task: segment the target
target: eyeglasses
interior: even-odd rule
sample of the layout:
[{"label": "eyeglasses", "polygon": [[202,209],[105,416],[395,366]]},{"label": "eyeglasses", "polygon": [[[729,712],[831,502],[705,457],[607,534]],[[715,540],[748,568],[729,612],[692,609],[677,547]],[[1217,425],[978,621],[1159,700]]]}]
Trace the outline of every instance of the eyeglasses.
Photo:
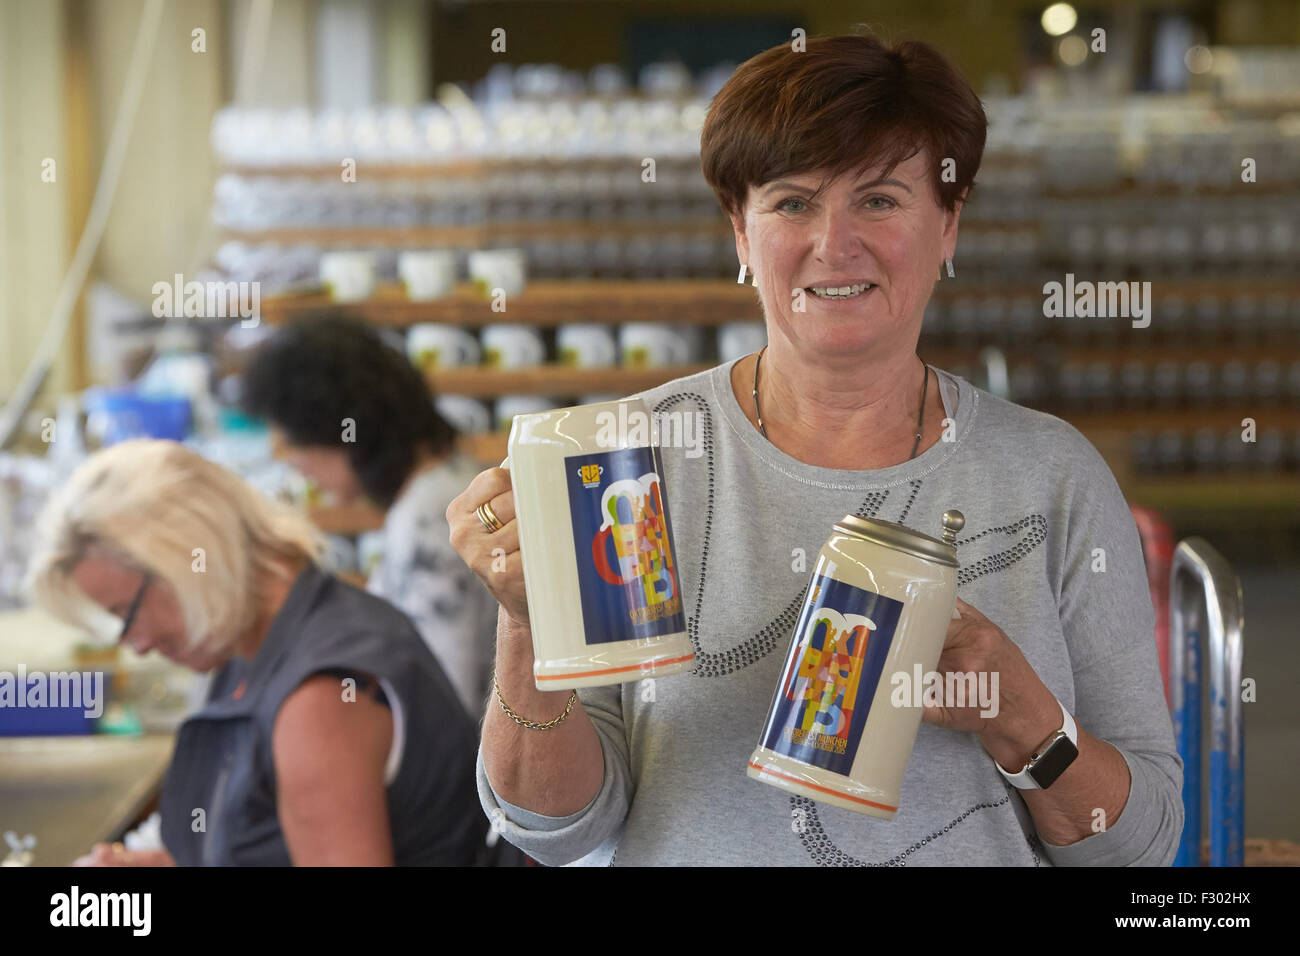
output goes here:
[{"label": "eyeglasses", "polygon": [[126,615],[123,621],[123,625],[118,638],[119,642],[125,639],[137,615],[138,610],[153,576],[151,572],[145,572],[140,586],[131,602]]}]

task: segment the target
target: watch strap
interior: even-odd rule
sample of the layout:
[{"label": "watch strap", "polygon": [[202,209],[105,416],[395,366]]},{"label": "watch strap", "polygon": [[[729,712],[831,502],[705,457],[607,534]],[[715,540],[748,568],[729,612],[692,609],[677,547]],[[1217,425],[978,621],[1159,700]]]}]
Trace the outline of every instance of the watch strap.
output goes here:
[{"label": "watch strap", "polygon": [[1063,719],[1062,727],[1047,738],[1031,756],[1029,761],[1020,771],[1013,773],[1006,770],[995,760],[995,765],[1003,776],[1018,789],[1034,790],[1042,788],[1030,773],[1040,757],[1053,745],[1058,734],[1064,732],[1065,736],[1077,750],[1077,728],[1074,720],[1057,698],[1058,707],[1060,706]]}]

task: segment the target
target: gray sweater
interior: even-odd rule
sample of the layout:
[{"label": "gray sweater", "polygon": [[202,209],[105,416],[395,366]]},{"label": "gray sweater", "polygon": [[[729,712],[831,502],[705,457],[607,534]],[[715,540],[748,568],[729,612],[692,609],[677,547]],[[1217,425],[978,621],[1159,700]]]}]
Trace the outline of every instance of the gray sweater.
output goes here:
[{"label": "gray sweater", "polygon": [[[1182,772],[1158,669],[1153,613],[1136,525],[1105,460],[1075,428],[1052,416],[1012,404],[940,370],[943,403],[956,428],[912,461],[875,471],[842,471],[803,464],[769,444],[746,419],[731,389],[729,364],[640,393],[655,412],[699,412],[704,450],[664,448],[663,469],[688,627],[698,660],[692,673],[578,692],[603,744],[605,768],[603,787],[588,807],[568,817],[541,816],[501,800],[490,787],[479,751],[479,799],[506,839],[545,864],[638,865],[1169,865],[1183,828]],[[1118,748],[1133,780],[1126,806],[1109,828],[1065,848],[1041,841],[1022,799],[973,735],[922,723],[902,784],[899,813],[890,822],[808,800],[746,777],[746,763],[759,738],[816,558],[835,521],[850,513],[899,522],[936,538],[945,509],[962,509],[967,523],[957,538],[958,594],[1000,626],[1083,729]]]}]

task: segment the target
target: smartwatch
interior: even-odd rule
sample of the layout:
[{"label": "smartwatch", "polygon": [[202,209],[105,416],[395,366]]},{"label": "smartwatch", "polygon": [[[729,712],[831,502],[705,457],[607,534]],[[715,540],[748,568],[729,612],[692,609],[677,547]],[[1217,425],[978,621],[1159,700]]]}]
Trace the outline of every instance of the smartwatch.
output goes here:
[{"label": "smartwatch", "polygon": [[1009,772],[994,760],[1000,773],[1016,788],[1024,790],[1048,789],[1078,756],[1077,741],[1077,728],[1071,716],[1057,700],[1063,714],[1063,725],[1039,745],[1031,755],[1027,764],[1018,772]]}]

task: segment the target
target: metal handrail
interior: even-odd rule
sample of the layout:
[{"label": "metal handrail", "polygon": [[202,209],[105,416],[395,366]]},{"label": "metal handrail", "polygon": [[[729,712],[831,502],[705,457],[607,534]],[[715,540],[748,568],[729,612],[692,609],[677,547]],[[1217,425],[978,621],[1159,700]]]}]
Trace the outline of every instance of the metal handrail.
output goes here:
[{"label": "metal handrail", "polygon": [[1169,660],[1173,718],[1178,750],[1184,762],[1184,827],[1174,866],[1198,866],[1200,861],[1202,768],[1201,763],[1201,634],[1208,630],[1210,678],[1210,866],[1241,866],[1244,861],[1244,732],[1241,695],[1243,648],[1243,599],[1239,580],[1228,561],[1204,539],[1196,537],[1182,540],[1175,549],[1171,568]]}]

